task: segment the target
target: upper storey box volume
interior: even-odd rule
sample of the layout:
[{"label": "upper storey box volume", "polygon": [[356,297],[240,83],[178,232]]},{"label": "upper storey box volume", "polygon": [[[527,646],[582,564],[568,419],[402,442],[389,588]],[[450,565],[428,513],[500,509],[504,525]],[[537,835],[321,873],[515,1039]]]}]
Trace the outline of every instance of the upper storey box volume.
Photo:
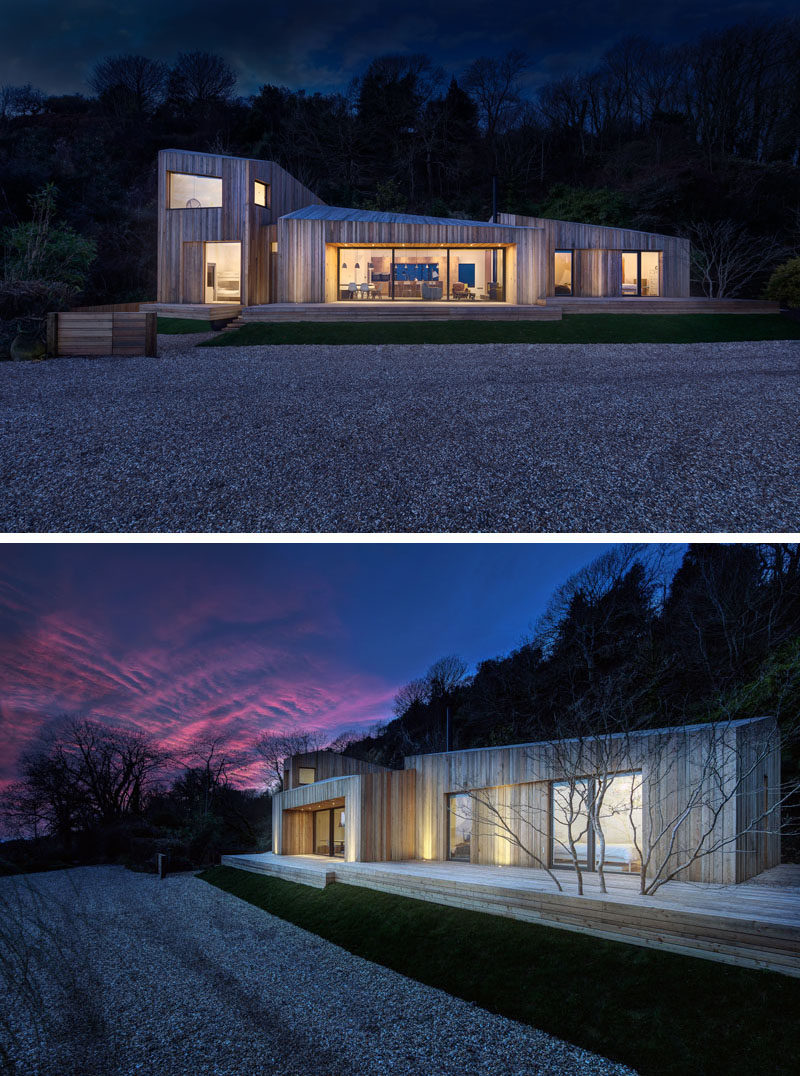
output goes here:
[{"label": "upper storey box volume", "polygon": [[549,296],[674,298],[689,296],[689,243],[684,239],[633,230],[502,214],[493,222],[367,211],[325,205],[315,194],[274,162],[166,149],[159,154],[159,227],[158,298],[161,303],[259,305],[269,303],[321,303],[359,300],[432,302],[438,300],[529,305],[544,302]]}]

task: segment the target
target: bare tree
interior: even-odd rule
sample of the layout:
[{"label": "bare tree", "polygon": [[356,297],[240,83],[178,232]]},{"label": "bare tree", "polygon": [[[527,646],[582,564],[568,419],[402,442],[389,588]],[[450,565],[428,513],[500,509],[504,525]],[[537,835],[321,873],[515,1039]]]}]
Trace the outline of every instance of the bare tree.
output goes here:
[{"label": "bare tree", "polygon": [[[641,792],[644,805],[641,829],[634,832],[641,861],[640,888],[642,895],[653,895],[661,886],[693,869],[695,874],[707,857],[727,853],[758,855],[768,840],[777,841],[796,824],[781,809],[797,799],[800,781],[796,773],[784,780],[767,777],[782,754],[795,749],[798,741],[798,720],[781,725],[777,720],[765,719],[743,729],[732,719],[709,723],[698,737],[696,728],[690,733],[687,727],[648,733],[647,768]],[[687,744],[687,736],[693,735],[692,745]],[[679,794],[669,791],[677,786]]]},{"label": "bare tree", "polygon": [[395,695],[392,708],[396,717],[401,718],[412,706],[427,703],[429,695],[429,686],[425,678],[418,678],[409,682],[400,688]]},{"label": "bare tree", "polygon": [[497,139],[515,120],[520,104],[520,77],[530,63],[525,54],[518,50],[511,50],[501,59],[486,57],[478,58],[468,66],[461,83],[475,100],[488,142],[494,151]]},{"label": "bare tree", "polygon": [[254,751],[264,764],[264,775],[267,786],[279,791],[283,789],[284,764],[287,759],[294,755],[320,750],[325,746],[326,738],[321,732],[306,730],[296,730],[284,733],[264,733],[259,736],[254,745]]},{"label": "bare tree", "polygon": [[773,268],[787,253],[787,247],[775,236],[751,236],[735,221],[728,219],[716,222],[696,221],[685,226],[682,234],[692,242],[692,267],[695,279],[707,298],[736,297],[753,278]]},{"label": "bare tree", "polygon": [[233,69],[221,56],[203,51],[181,52],[168,75],[168,97],[186,107],[203,107],[215,102],[223,102],[230,99],[237,81],[237,77]]},{"label": "bare tree", "polygon": [[117,116],[129,114],[141,117],[152,112],[163,98],[167,76],[167,68],[163,63],[139,55],[128,54],[109,57],[96,64],[88,80],[89,85],[108,108]]},{"label": "bare tree", "polygon": [[181,759],[188,770],[193,770],[200,779],[203,801],[203,813],[207,814],[210,810],[217,790],[226,787],[234,777],[253,761],[252,752],[235,746],[228,735],[209,733],[194,739],[181,753]]}]

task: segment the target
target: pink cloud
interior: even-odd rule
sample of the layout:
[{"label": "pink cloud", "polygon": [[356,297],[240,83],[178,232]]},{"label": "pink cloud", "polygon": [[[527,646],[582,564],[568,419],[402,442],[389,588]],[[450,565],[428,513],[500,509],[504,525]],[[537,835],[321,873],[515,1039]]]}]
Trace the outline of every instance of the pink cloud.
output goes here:
[{"label": "pink cloud", "polygon": [[236,590],[212,583],[200,596],[187,595],[186,603],[165,591],[148,594],[146,620],[133,631],[115,618],[115,610],[104,607],[96,614],[65,601],[43,603],[40,594],[6,582],[0,590],[0,612],[15,628],[0,638],[0,781],[14,777],[21,754],[47,724],[64,714],[77,714],[142,729],[173,749],[204,733],[224,734],[243,748],[261,732],[301,727],[334,735],[346,728],[367,727],[387,716],[396,685],[344,664],[330,644],[342,630],[325,585],[312,584],[279,591],[260,585]]}]

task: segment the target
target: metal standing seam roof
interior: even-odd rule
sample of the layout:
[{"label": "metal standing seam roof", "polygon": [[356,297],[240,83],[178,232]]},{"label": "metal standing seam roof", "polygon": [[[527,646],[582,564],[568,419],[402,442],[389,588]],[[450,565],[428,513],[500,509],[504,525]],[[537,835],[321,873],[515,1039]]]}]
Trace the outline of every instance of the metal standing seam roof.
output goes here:
[{"label": "metal standing seam roof", "polygon": [[466,226],[503,229],[532,230],[527,226],[515,225],[451,218],[443,218],[402,213],[364,210],[315,204],[283,215],[280,219],[330,220],[347,221],[358,221],[382,223],[417,224],[455,226]]}]

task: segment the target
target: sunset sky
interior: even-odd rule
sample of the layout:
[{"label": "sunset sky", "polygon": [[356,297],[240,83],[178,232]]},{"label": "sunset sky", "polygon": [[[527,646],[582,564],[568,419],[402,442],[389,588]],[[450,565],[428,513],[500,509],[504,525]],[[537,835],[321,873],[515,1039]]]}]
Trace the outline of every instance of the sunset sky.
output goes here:
[{"label": "sunset sky", "polygon": [[527,52],[533,62],[526,78],[531,88],[570,69],[593,65],[608,47],[625,35],[646,35],[666,43],[685,41],[734,23],[796,14],[796,0],[740,0],[734,4],[713,0],[666,0],[650,5],[572,0],[571,4],[509,0],[500,7],[475,0],[440,0],[436,4],[415,0],[399,5],[332,4],[326,0],[307,0],[294,6],[269,2],[228,12],[215,0],[58,0],[29,0],[24,4],[4,3],[0,23],[0,85],[31,83],[51,93],[90,93],[85,79],[98,58],[119,53],[136,53],[169,61],[181,50],[209,50],[223,54],[240,76],[238,92],[247,95],[266,82],[326,92],[343,90],[373,57],[389,52],[426,53],[456,76],[477,56],[501,55],[512,47]]},{"label": "sunset sky", "polygon": [[457,653],[470,663],[509,651],[523,641],[556,585],[608,547],[599,544],[355,545],[259,545],[235,544],[11,545],[0,548],[0,786],[16,776],[19,756],[51,721],[67,713],[140,727],[172,747],[206,731],[229,733],[244,746],[261,731],[304,727],[335,734],[389,718],[396,688],[422,673],[440,656]]}]

